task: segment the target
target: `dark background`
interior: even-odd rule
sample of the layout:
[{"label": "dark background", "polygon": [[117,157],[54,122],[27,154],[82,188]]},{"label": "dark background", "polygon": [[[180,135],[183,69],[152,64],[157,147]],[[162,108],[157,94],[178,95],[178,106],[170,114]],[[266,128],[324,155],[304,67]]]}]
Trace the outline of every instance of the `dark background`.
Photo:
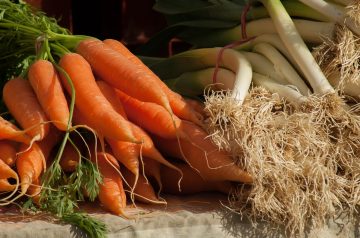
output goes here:
[{"label": "dark background", "polygon": [[47,13],[47,15],[54,17],[59,20],[60,25],[69,29],[74,34],[80,34],[92,36],[102,39],[111,38],[120,40],[131,49],[135,49],[139,46],[143,44],[152,36],[157,32],[165,27],[166,23],[164,17],[160,14],[152,10],[155,0],[111,0],[99,1],[77,0],[25,0],[35,7]]}]

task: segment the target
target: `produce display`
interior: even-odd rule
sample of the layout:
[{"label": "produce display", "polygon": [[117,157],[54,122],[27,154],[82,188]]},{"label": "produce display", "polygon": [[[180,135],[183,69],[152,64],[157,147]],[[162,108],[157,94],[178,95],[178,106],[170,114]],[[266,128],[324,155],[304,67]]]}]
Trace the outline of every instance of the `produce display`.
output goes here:
[{"label": "produce display", "polygon": [[[229,202],[226,207],[233,212],[246,216],[255,222],[260,220],[276,226],[285,226],[285,233],[289,236],[305,235],[309,228],[319,228],[340,214],[345,214],[352,223],[357,221],[360,192],[360,119],[358,70],[359,48],[359,2],[350,0],[259,0],[181,1],[157,0],[154,9],[166,16],[169,26],[133,52],[119,40],[109,39],[101,40],[87,35],[74,35],[57,24],[56,20],[20,1],[0,0],[0,80],[2,87],[2,109],[0,141],[0,206],[18,204],[26,212],[49,212],[58,220],[75,225],[92,237],[106,237],[106,225],[80,209],[79,203],[99,201],[102,207],[110,213],[131,219],[124,209],[133,203],[167,204],[162,194],[184,195],[207,191],[219,192],[228,196]],[[156,50],[174,40],[185,43],[190,48],[174,53],[171,48],[169,57],[159,57]]]}]

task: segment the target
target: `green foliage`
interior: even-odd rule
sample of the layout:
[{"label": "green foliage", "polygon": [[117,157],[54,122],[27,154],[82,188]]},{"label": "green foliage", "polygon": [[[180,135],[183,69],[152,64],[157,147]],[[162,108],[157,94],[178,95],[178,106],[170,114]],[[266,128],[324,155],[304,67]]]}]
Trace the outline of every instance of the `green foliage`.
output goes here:
[{"label": "green foliage", "polygon": [[101,222],[93,218],[92,218],[86,214],[82,213],[72,213],[70,214],[66,214],[60,218],[64,221],[64,222],[75,225],[87,233],[88,236],[92,238],[103,238],[107,237],[105,235],[107,230],[105,225]]}]

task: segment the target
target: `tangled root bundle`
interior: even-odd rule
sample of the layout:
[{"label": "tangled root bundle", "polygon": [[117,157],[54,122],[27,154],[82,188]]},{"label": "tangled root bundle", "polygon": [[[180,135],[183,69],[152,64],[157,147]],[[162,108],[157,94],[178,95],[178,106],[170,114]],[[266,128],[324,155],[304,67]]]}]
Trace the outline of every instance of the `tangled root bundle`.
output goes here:
[{"label": "tangled root bundle", "polygon": [[343,26],[337,26],[333,38],[325,38],[323,43],[314,49],[313,53],[320,66],[332,85],[338,88],[341,93],[355,97],[360,97],[360,78],[358,71],[360,64],[359,60],[360,56],[360,38],[347,28]]},{"label": "tangled root bundle", "polygon": [[359,153],[358,149],[359,141],[359,118],[353,115],[356,108],[350,110],[340,103],[335,103],[333,97],[328,95],[321,97],[311,96],[307,103],[297,109],[276,94],[272,94],[261,88],[253,88],[244,103],[240,105],[226,93],[218,92],[207,96],[205,104],[209,117],[207,121],[207,128],[211,135],[214,142],[221,148],[230,151],[238,164],[246,169],[255,179],[254,183],[245,203],[241,192],[232,197],[232,209],[247,214],[254,219],[264,219],[278,225],[286,224],[286,231],[291,235],[304,233],[307,225],[311,224],[314,228],[322,227],[328,219],[332,218],[340,211],[346,210],[353,212],[358,201],[360,188],[358,170],[360,165],[357,159]]}]

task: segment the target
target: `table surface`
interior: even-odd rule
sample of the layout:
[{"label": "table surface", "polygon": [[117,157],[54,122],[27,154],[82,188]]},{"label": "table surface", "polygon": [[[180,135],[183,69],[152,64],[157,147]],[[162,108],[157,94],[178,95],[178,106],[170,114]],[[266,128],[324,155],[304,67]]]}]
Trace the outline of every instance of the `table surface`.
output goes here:
[{"label": "table surface", "polygon": [[[166,196],[167,205],[142,205],[135,208],[127,208],[126,213],[135,219],[126,219],[110,214],[102,209],[96,204],[87,204],[84,208],[89,214],[105,222],[108,228],[108,237],[124,237],[135,238],[139,237],[143,238],[152,237],[156,238],[169,237],[200,237],[204,238],[237,237],[245,238],[250,237],[284,237],[281,232],[275,231],[272,227],[265,223],[258,223],[255,228],[246,218],[242,219],[240,215],[235,214],[229,211],[224,205],[228,199],[224,196],[216,194],[199,194],[201,195],[184,196],[180,197],[172,196]],[[52,222],[50,217],[42,214],[35,216],[29,216],[18,214],[11,209],[0,212],[0,238],[6,237],[17,238],[49,238],[74,237],[78,238],[85,237],[81,232],[71,225],[63,224]],[[359,237],[358,229],[342,220],[337,220],[338,224],[332,222],[327,226],[321,229],[309,231],[308,237],[324,237],[328,238],[337,237]]]}]

